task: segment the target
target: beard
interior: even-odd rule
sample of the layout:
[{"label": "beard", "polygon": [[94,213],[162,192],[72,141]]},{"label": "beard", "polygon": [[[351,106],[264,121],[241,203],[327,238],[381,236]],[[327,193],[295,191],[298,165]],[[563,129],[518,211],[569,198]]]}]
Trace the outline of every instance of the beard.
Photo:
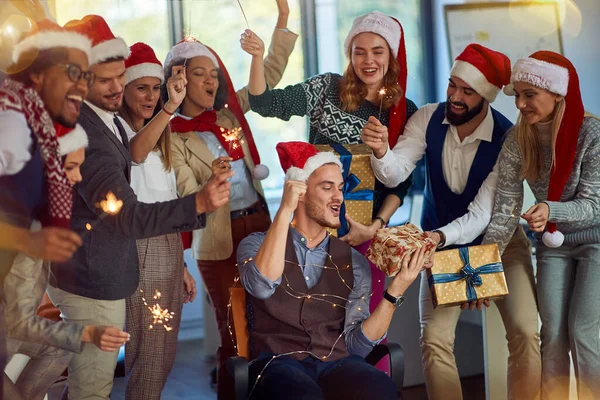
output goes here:
[{"label": "beard", "polygon": [[[306,213],[308,217],[316,222],[323,227],[335,229],[339,228],[341,225],[339,217],[334,220],[336,221],[331,221],[326,218],[326,208],[322,207],[316,203],[305,197],[305,205]],[[332,219],[334,218],[332,215]]]},{"label": "beard", "polygon": [[[450,97],[448,97],[445,108],[445,114],[447,119],[451,125],[455,126],[459,126],[464,124],[470,121],[478,115],[483,109],[484,103],[484,99],[482,99],[480,103],[473,107],[474,108],[469,109],[465,103],[461,102],[451,102]],[[465,107],[467,111],[461,114],[457,114],[452,111],[449,104]]]},{"label": "beard", "polygon": [[69,121],[64,117],[61,115],[57,118],[57,122],[67,128],[75,128],[77,121],[78,120],[73,121]]}]

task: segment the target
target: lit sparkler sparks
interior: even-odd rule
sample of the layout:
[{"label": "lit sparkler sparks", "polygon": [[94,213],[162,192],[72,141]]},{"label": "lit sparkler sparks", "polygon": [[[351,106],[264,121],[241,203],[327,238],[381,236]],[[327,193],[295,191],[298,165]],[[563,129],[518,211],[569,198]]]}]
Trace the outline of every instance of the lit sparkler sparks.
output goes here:
[{"label": "lit sparkler sparks", "polygon": [[[103,211],[97,220],[98,222],[105,218],[108,215],[115,215],[119,213],[123,205],[123,201],[119,199],[115,196],[113,192],[109,191],[107,194],[106,199],[99,201],[101,202],[96,203],[96,207],[101,209]],[[93,227],[91,223],[86,223],[85,227],[87,231],[92,231]]]},{"label": "lit sparkler sparks", "polygon": [[226,130],[223,128],[221,128],[222,135],[225,140],[229,146],[229,153],[232,149],[235,150],[237,149],[244,143],[243,140],[244,135],[241,127],[237,127],[239,128],[234,128],[230,130]]},{"label": "lit sparkler sparks", "polygon": [[153,321],[148,328],[149,330],[153,329],[155,325],[162,325],[167,332],[171,331],[173,328],[169,325],[169,321],[174,317],[175,313],[161,307],[158,301],[161,297],[161,293],[156,289],[153,298],[156,302],[153,306],[149,306],[147,302],[142,289],[139,290],[142,295],[142,299],[144,306],[146,306],[152,315]]}]

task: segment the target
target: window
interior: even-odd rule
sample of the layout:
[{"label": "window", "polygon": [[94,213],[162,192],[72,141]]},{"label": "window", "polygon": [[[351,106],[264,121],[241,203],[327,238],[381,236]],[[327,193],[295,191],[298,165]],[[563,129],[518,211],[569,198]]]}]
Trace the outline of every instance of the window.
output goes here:
[{"label": "window", "polygon": [[62,25],[73,19],[80,19],[84,16],[90,14],[100,15],[106,20],[115,36],[122,37],[129,46],[140,41],[148,44],[154,49],[159,60],[163,61],[170,47],[168,10],[167,12],[167,0],[101,0],[55,0],[55,13],[56,21]]},{"label": "window", "polygon": [[[185,34],[190,34],[215,50],[225,65],[237,90],[248,84],[251,57],[241,49],[239,42],[240,36],[247,27],[241,11],[236,1],[205,1],[183,0],[183,21]],[[305,118],[294,117],[288,122],[272,118],[264,118],[252,112],[247,112],[246,117],[250,125],[261,156],[261,162],[269,167],[270,175],[263,183],[267,198],[277,196],[285,178],[275,149],[276,144],[281,141],[300,140],[307,140],[307,123]],[[241,1],[251,29],[263,39],[267,51],[270,44],[271,38],[277,19],[277,7],[274,0],[249,1]],[[298,39],[282,79],[278,87],[299,83],[305,80],[301,38]],[[290,8],[290,17],[288,23],[288,29],[300,35],[300,15],[299,0],[288,0]]]}]

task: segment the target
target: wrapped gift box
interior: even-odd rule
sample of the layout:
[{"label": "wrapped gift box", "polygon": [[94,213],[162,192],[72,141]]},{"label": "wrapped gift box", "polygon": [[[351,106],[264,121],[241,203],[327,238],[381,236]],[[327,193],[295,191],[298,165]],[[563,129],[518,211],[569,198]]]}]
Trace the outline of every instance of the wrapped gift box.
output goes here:
[{"label": "wrapped gift box", "polygon": [[391,277],[396,275],[400,270],[403,260],[411,255],[423,246],[427,252],[435,249],[436,245],[429,235],[421,231],[414,224],[407,224],[403,226],[379,229],[376,233],[365,255],[374,264],[381,270]]},{"label": "wrapped gift box", "polygon": [[346,213],[355,221],[364,225],[369,226],[372,222],[375,177],[371,166],[370,157],[372,153],[371,149],[365,144],[334,144],[330,145],[318,145],[314,146],[320,151],[325,152],[334,152],[339,158],[343,165],[344,189],[344,202],[340,211],[340,217],[341,227],[336,231],[331,229],[329,233],[339,237],[346,235],[349,229],[347,221],[345,217]]},{"label": "wrapped gift box", "polygon": [[434,308],[441,306],[453,306],[480,299],[495,299],[508,295],[508,289],[497,244],[489,244],[477,246],[463,247],[456,249],[437,252],[434,257],[434,264],[432,268],[427,270],[428,281],[432,294]]}]

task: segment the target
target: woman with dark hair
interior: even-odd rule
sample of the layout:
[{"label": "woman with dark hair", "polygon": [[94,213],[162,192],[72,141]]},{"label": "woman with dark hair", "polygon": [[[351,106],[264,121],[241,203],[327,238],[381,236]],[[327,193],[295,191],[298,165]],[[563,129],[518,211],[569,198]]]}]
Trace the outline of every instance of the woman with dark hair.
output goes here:
[{"label": "woman with dark hair", "polygon": [[[313,144],[328,144],[337,143],[346,144],[361,143],[361,132],[365,129],[380,131],[389,130],[389,146],[393,147],[402,131],[406,120],[417,110],[416,105],[405,97],[406,91],[407,69],[403,28],[397,20],[377,11],[356,18],[344,44],[349,63],[343,76],[331,73],[314,76],[303,83],[272,91],[264,79],[261,45],[262,41],[253,32],[247,31],[241,37],[242,48],[253,56],[249,87],[251,109],[261,115],[288,120],[293,116],[308,116],[310,121],[309,142]],[[368,226],[362,225],[346,217],[350,223],[349,233],[341,238],[364,254],[377,229],[384,227],[401,204],[411,185],[410,179],[389,190],[380,182],[376,180],[372,224]],[[382,298],[385,281],[385,274],[371,264],[373,292],[370,307],[371,313]]]},{"label": "woman with dark hair", "polygon": [[[233,394],[233,384],[225,367],[226,359],[237,354],[229,332],[227,316],[230,289],[237,273],[236,252],[239,242],[251,233],[266,231],[271,223],[261,183],[268,174],[267,168],[262,164],[249,125],[244,116],[249,109],[246,88],[235,91],[225,67],[216,53],[206,46],[190,37],[174,46],[169,52],[164,64],[167,78],[172,72],[174,65],[184,68],[187,81],[185,98],[175,117],[171,121],[173,162],[179,194],[184,195],[197,192],[215,175],[231,169],[236,173],[230,180],[231,186],[229,203],[207,216],[206,229],[194,231],[191,248],[215,311],[221,342],[218,352],[217,381],[217,395],[219,399],[230,399]],[[286,30],[288,12],[287,0],[276,0],[279,10],[279,19],[272,39],[271,48],[265,62],[268,66],[265,78],[274,87],[280,80],[294,46],[297,35]]]},{"label": "woman with dark hair", "polygon": [[[139,290],[126,300],[126,331],[130,333],[132,339],[125,347],[125,364],[127,380],[126,399],[159,399],[174,362],[183,304],[194,300],[196,293],[195,281],[184,266],[183,249],[180,235],[174,233],[146,239],[137,239],[137,246],[140,263]],[[126,63],[124,98],[120,114],[130,127],[130,149],[134,163],[131,169],[131,185],[139,201],[149,203],[168,201],[178,198],[171,154],[169,119],[184,98],[186,81],[184,69],[175,67],[176,73],[164,86],[168,94],[168,101],[164,104],[160,97],[161,85],[165,80],[162,66],[151,47],[143,43],[135,43],[131,48],[131,53]],[[158,302],[162,308],[173,312],[171,319],[164,325],[154,325],[153,317],[147,308]]]}]

